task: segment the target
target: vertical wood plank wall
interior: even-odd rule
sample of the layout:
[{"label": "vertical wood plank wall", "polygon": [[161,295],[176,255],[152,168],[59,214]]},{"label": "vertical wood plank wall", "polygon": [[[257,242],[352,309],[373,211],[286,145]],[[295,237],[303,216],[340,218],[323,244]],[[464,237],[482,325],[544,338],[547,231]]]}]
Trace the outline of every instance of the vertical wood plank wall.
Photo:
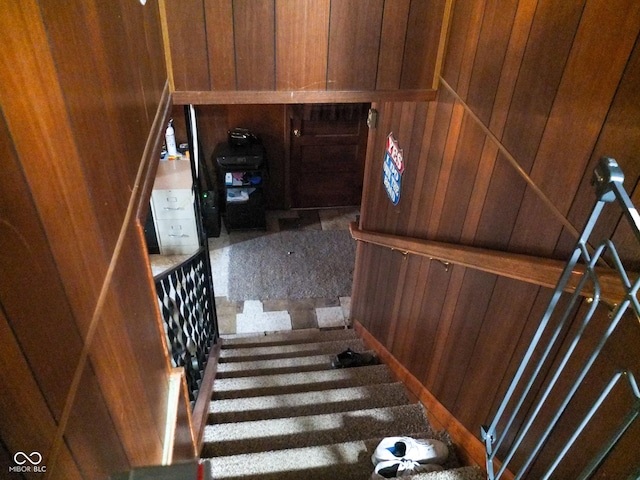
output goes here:
[{"label": "vertical wood plank wall", "polygon": [[[0,15],[0,36],[4,46],[0,63],[7,73],[0,81],[0,148],[3,170],[0,180],[0,429],[3,479],[17,451],[41,453],[48,478],[106,478],[113,473],[162,461],[169,365],[137,210],[149,200],[141,194],[145,172],[159,155],[161,126],[168,114],[170,100],[162,48],[162,35],[157,1],[144,6],[132,1],[55,3],[27,0],[5,4]],[[26,474],[26,478],[43,478],[40,474]]]},{"label": "vertical wood plank wall", "polygon": [[444,16],[447,0],[386,1],[382,0],[165,0],[169,48],[176,91],[290,91],[363,91],[407,89],[428,91],[433,89],[442,29],[447,25]]},{"label": "vertical wood plank wall", "polygon": [[[640,4],[628,0],[583,2],[456,0],[437,102],[429,103],[379,103],[379,126],[371,133],[360,225],[361,229],[565,259],[595,200],[590,181],[595,164],[603,154],[617,159],[626,175],[625,186],[637,203],[640,198],[638,183],[640,175]],[[472,434],[479,436],[480,426],[491,418],[549,300],[550,290],[456,266],[447,269],[441,263],[366,244],[358,245],[351,316],[363,324]],[[582,411],[615,369],[626,366],[640,373],[640,357],[637,352],[640,328],[636,319],[626,318],[578,395],[577,410]],[[396,207],[388,200],[381,181],[385,139],[392,131],[404,152],[405,164],[400,201]],[[632,270],[640,268],[640,249],[615,208],[606,208],[596,238],[612,235],[619,243],[627,267]],[[603,472],[624,479],[638,466],[634,447],[640,438],[640,427],[636,426],[606,463]],[[604,419],[579,439],[578,451],[587,458],[613,424],[610,418],[634,400],[620,390],[612,407],[602,413]],[[570,457],[558,478],[569,478],[578,459]],[[554,453],[546,449],[532,471],[534,479],[542,462]],[[566,441],[566,432],[553,435],[552,446]],[[598,313],[597,325],[606,324],[606,311]]]}]

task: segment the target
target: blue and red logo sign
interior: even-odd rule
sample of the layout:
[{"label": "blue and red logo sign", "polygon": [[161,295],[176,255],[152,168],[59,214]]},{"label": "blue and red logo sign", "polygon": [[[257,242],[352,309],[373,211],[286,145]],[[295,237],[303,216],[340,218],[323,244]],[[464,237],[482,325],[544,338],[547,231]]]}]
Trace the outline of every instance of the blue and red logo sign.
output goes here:
[{"label": "blue and red logo sign", "polygon": [[394,205],[398,204],[400,197],[402,175],[404,170],[403,151],[399,147],[397,140],[394,138],[393,133],[390,133],[387,138],[385,154],[383,165],[383,183],[388,196]]}]

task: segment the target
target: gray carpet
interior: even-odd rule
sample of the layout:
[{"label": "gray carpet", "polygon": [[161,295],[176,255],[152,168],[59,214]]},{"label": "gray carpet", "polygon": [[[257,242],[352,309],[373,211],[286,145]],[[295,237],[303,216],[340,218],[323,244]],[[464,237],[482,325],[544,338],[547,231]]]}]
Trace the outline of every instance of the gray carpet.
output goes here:
[{"label": "gray carpet", "polygon": [[356,243],[346,230],[311,230],[309,231],[286,231],[269,234],[234,244],[230,248],[230,265],[228,293],[230,301],[279,299],[326,298],[350,296],[351,292]]}]

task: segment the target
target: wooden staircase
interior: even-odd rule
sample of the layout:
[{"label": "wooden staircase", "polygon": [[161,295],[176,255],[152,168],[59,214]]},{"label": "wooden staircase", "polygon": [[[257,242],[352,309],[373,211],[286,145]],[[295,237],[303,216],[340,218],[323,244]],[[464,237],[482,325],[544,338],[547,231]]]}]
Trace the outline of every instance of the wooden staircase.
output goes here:
[{"label": "wooden staircase", "polygon": [[436,438],[450,445],[450,454],[442,472],[426,473],[402,478],[454,480],[478,480],[484,477],[479,467],[461,467],[456,452],[446,432],[437,432],[432,429],[422,406],[409,400],[402,384],[394,381],[386,365],[377,365],[333,370],[330,359],[347,348],[360,352],[365,351],[365,346],[352,330],[304,330],[257,336],[231,336],[222,339],[219,362],[204,433],[201,457],[215,479],[304,480],[370,479],[373,471],[370,455],[383,437],[405,435],[417,438]]}]

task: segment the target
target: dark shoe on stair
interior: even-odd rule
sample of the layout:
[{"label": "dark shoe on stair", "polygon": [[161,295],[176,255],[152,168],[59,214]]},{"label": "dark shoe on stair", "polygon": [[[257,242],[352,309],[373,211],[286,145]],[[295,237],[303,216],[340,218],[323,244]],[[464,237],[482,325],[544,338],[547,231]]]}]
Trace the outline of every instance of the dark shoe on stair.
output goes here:
[{"label": "dark shoe on stair", "polygon": [[349,347],[345,351],[337,355],[332,361],[332,367],[337,369],[340,368],[345,368],[375,365],[379,364],[378,358],[374,355],[367,353],[359,353],[352,351]]}]

